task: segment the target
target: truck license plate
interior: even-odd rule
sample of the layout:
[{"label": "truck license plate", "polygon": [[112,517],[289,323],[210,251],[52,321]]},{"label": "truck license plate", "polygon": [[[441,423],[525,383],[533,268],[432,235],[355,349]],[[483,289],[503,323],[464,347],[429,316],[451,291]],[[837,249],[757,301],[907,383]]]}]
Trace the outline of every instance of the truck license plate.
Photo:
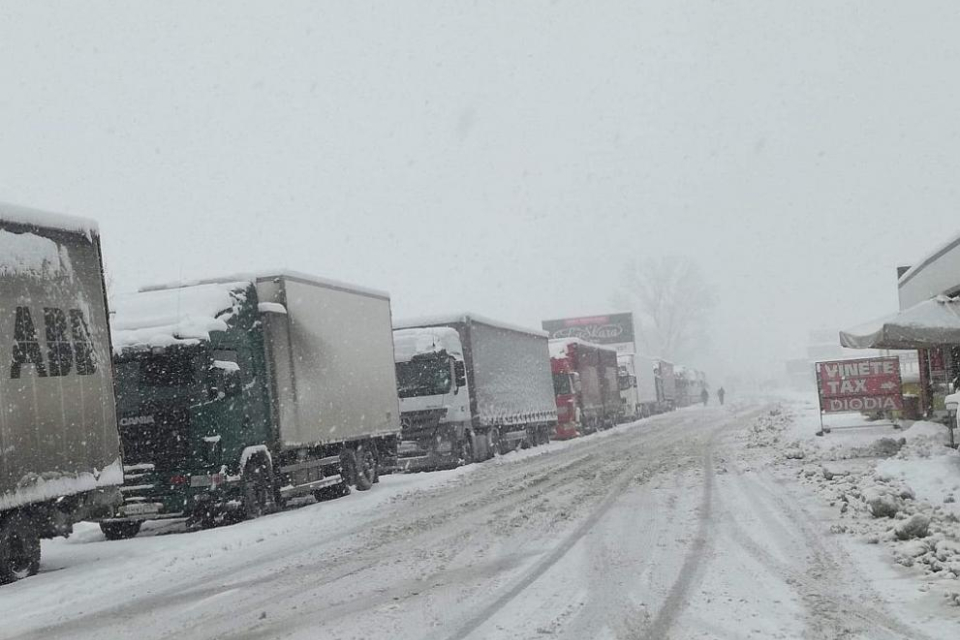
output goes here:
[{"label": "truck license plate", "polygon": [[123,506],[123,513],[127,516],[135,516],[155,514],[159,512],[159,505],[152,503],[145,503],[141,504],[129,504]]}]

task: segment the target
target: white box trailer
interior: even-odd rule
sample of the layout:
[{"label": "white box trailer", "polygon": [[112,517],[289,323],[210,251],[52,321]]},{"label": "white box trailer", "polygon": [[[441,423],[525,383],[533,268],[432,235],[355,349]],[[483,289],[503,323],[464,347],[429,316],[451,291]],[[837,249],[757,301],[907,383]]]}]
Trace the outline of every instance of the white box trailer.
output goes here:
[{"label": "white box trailer", "polygon": [[264,313],[266,343],[271,383],[281,447],[287,449],[395,435],[401,430],[393,352],[390,298],[384,293],[295,273],[284,272],[277,275],[256,276],[255,283],[262,310],[270,311],[270,303],[282,305],[283,313]]},{"label": "white box trailer", "polygon": [[0,333],[6,341],[3,352],[6,359],[0,381],[0,581],[8,582],[37,572],[41,538],[68,534],[73,522],[108,507],[120,494],[113,488],[123,482],[114,400],[110,342],[99,237],[95,222],[0,204]]},{"label": "white box trailer", "polygon": [[619,354],[618,359],[620,368],[621,396],[625,404],[625,415],[634,419],[649,416],[658,412],[658,403],[656,373],[657,363],[651,358],[638,354]]}]

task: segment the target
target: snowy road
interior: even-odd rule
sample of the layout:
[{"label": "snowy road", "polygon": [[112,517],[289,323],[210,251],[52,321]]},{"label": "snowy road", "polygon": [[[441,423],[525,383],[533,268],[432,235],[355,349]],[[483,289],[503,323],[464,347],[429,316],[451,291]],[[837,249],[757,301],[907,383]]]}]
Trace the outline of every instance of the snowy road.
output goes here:
[{"label": "snowy road", "polygon": [[558,443],[449,472],[390,477],[372,491],[325,504],[314,504],[220,530],[104,542],[98,531],[87,527],[71,540],[46,543],[41,575],[0,590],[0,636],[30,638],[374,638],[452,640],[491,638],[815,638],[923,639],[940,637],[938,624],[883,600],[840,540],[830,536],[802,489],[763,469],[763,451],[743,449],[738,433],[767,407],[755,405],[732,408],[692,408],[568,443]]}]

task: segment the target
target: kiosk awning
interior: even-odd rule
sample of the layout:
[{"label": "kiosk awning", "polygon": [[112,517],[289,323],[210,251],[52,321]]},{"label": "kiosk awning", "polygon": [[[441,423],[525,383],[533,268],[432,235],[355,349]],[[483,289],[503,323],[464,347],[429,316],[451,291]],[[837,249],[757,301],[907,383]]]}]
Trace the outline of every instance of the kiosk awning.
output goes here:
[{"label": "kiosk awning", "polygon": [[944,296],[938,296],[915,305],[896,314],[840,332],[841,346],[858,349],[914,349],[927,348],[947,344],[960,344],[960,299],[954,299]]}]

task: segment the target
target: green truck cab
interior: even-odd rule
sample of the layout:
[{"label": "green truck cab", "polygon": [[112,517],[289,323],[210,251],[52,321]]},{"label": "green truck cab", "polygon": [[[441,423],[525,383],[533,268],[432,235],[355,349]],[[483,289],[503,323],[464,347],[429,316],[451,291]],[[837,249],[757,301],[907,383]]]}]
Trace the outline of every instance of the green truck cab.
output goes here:
[{"label": "green truck cab", "polygon": [[134,536],[145,520],[183,518],[199,526],[256,517],[294,497],[313,494],[319,499],[347,493],[350,484],[364,491],[377,481],[379,473],[395,469],[399,424],[391,337],[389,296],[301,274],[277,273],[149,289],[114,300],[112,319],[117,408],[124,463],[123,505],[99,524],[110,539]]}]

